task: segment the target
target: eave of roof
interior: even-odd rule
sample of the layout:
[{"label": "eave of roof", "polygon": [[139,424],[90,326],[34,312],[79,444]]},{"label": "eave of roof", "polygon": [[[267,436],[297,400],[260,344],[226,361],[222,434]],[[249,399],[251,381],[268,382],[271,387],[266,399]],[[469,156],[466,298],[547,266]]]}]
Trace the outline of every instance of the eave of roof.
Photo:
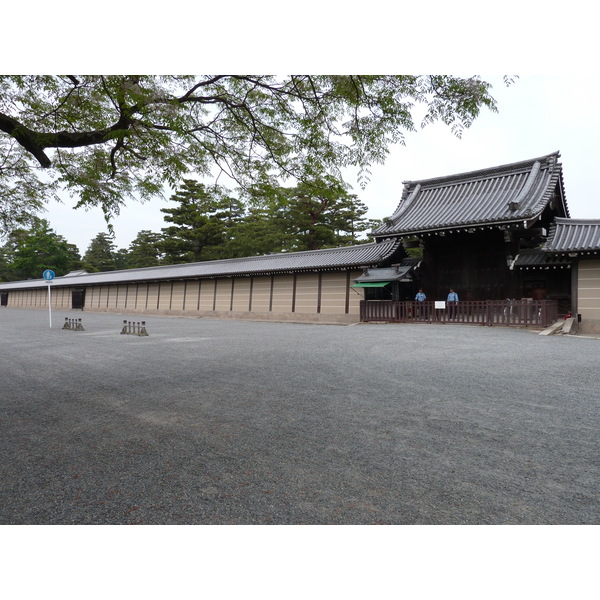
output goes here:
[{"label": "eave of roof", "polygon": [[569,219],[556,217],[550,228],[548,239],[543,248],[543,252],[554,254],[570,254],[575,256],[585,254],[596,254],[600,252],[600,220],[582,219]]},{"label": "eave of roof", "polygon": [[394,214],[379,228],[372,233],[376,236],[401,235],[405,236],[444,230],[450,230],[477,226],[493,227],[501,225],[528,225],[537,219],[551,200],[554,190],[559,186],[560,205],[556,212],[568,216],[562,176],[562,166],[558,161],[560,154],[556,152],[542,157],[490,168],[438,178],[405,182],[401,200]]},{"label": "eave of roof", "polygon": [[[374,266],[392,257],[401,245],[400,240],[390,239],[377,243],[373,242],[356,246],[268,255],[145,268],[65,276],[55,278],[52,283],[52,287],[100,285],[171,280],[255,276],[282,273],[294,273]],[[43,279],[38,279],[0,284],[0,290],[38,288],[47,286],[48,282]]]},{"label": "eave of roof", "polygon": [[400,265],[395,267],[379,268],[372,268],[366,269],[364,273],[354,280],[357,282],[386,282],[399,281],[407,277],[407,275],[415,268],[411,265],[401,266]]},{"label": "eave of roof", "polygon": [[511,269],[529,270],[530,269],[542,269],[546,270],[553,269],[567,269],[571,268],[571,261],[568,257],[551,255],[542,251],[541,249],[529,249],[525,250],[521,250],[513,262]]}]

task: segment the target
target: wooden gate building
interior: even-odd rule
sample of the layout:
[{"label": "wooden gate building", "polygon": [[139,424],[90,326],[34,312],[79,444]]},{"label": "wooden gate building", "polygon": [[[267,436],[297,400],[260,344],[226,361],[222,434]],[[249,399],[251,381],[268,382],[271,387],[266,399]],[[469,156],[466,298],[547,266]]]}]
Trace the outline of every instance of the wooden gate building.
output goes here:
[{"label": "wooden gate building", "polygon": [[422,259],[415,285],[423,288],[429,299],[445,299],[451,286],[457,291],[461,300],[480,301],[494,299],[533,297],[537,299],[560,299],[568,303],[570,291],[570,276],[566,271],[538,271],[532,279],[529,273],[514,268],[514,261],[520,253],[539,247],[545,243],[549,229],[556,217],[565,218],[569,216],[564,189],[562,166],[557,152],[539,158],[439,178],[405,182],[401,198],[395,212],[373,234],[377,241],[395,237],[402,240],[407,247],[418,245],[422,250]]}]

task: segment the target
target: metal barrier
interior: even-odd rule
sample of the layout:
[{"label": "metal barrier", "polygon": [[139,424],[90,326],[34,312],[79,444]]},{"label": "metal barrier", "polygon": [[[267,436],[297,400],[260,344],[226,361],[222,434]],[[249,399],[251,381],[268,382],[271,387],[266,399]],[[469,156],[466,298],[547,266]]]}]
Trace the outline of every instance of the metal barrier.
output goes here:
[{"label": "metal barrier", "polygon": [[371,322],[375,321],[394,322],[447,323],[477,324],[492,326],[547,327],[558,319],[558,302],[554,300],[528,300],[504,299],[506,300],[460,301],[455,304],[444,302],[436,302],[364,300],[360,302],[360,322]]},{"label": "metal barrier", "polygon": [[81,318],[77,319],[65,317],[65,321],[62,329],[78,331],[84,331],[84,329]]},{"label": "metal barrier", "polygon": [[149,335],[147,331],[145,321],[137,322],[131,322],[123,319],[123,326],[120,333],[123,334],[133,335],[140,336],[147,336]]}]

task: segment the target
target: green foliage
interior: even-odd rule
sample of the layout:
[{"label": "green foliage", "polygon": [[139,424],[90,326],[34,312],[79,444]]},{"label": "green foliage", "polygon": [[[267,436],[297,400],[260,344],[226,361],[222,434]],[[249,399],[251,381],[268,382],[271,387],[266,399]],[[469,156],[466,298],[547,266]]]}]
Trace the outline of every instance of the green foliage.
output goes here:
[{"label": "green foliage", "polygon": [[357,244],[361,241],[360,236],[369,229],[370,223],[365,217],[368,208],[355,195],[350,194],[341,182],[329,175],[304,177],[295,187],[261,185],[253,189],[250,198],[251,204],[264,206],[264,218],[279,234],[278,238],[281,247],[272,251],[313,250],[328,247]]},{"label": "green foliage", "polygon": [[407,254],[408,257],[413,258],[422,258],[423,256],[423,249],[419,247],[411,247],[413,248],[408,248],[405,250]]},{"label": "green foliage", "polygon": [[89,272],[97,272],[112,271],[117,269],[117,263],[116,250],[109,234],[101,232],[92,240],[83,258],[83,265],[85,270]]},{"label": "green foliage", "polygon": [[403,243],[405,251],[410,258],[423,258],[423,246],[418,237],[403,238]]},{"label": "green foliage", "polygon": [[0,248],[0,282],[13,281],[12,272],[9,262],[3,248]]},{"label": "green foliage", "polygon": [[298,251],[357,244],[366,241],[364,234],[374,228],[375,222],[364,218],[368,208],[353,194],[349,193],[345,185],[331,176],[310,174],[293,187],[280,186],[268,180],[248,188],[240,199],[223,187],[206,185],[191,179],[185,179],[171,198],[175,207],[162,209],[167,225],[159,234],[148,230],[141,230],[127,249],[116,250],[110,233],[100,233],[91,241],[82,261],[76,248],[50,230],[47,221],[35,218],[35,225],[30,230],[19,228],[10,233],[8,243],[0,249],[0,279],[11,280],[32,277],[38,278],[45,268],[52,268],[59,275],[81,267],[89,272],[151,267],[160,265],[232,258],[290,251]]},{"label": "green foliage", "polygon": [[164,254],[164,263],[169,264],[193,262],[223,258],[223,247],[227,239],[226,232],[239,218],[242,208],[236,201],[229,197],[224,189],[218,186],[208,187],[194,180],[185,179],[176,193],[171,197],[171,201],[179,203],[177,207],[161,210],[165,215],[164,220],[172,225],[162,230],[163,235],[159,247]]},{"label": "green foliage", "polygon": [[369,165],[384,162],[390,144],[403,143],[403,132],[416,129],[411,112],[415,103],[425,103],[427,110],[422,125],[438,120],[448,124],[457,135],[472,123],[483,107],[495,110],[495,102],[489,93],[490,85],[476,77],[464,78],[445,76],[241,76],[0,76],[0,224],[23,223],[63,189],[78,198],[77,206],[100,206],[108,219],[129,199],[146,199],[161,194],[165,184],[174,186],[191,172],[201,177],[224,172],[243,188],[267,176],[300,178],[308,171],[321,172],[339,177],[341,168],[357,164],[361,185],[367,182]]},{"label": "green foliage", "polygon": [[289,204],[287,208],[288,222],[295,231],[298,249],[316,250],[320,248],[355,244],[358,240],[358,235],[364,232],[369,224],[363,219],[368,209],[355,195],[349,194],[342,186],[331,177],[301,182],[294,188],[288,191]]},{"label": "green foliage", "polygon": [[161,235],[148,230],[142,230],[137,235],[130,245],[127,252],[126,261],[127,268],[140,268],[156,266],[160,265],[161,253],[159,245],[162,238]]},{"label": "green foliage", "polygon": [[230,258],[259,255],[282,252],[288,250],[292,244],[289,236],[286,232],[284,218],[268,208],[251,207],[246,210],[245,217],[228,229],[228,238],[223,249],[224,257]]},{"label": "green foliage", "polygon": [[206,186],[193,180],[186,179],[170,200],[179,203],[176,207],[162,210],[165,214],[165,220],[173,225],[162,229],[162,238],[155,243],[164,254],[163,262],[167,264],[191,262],[248,256],[277,252],[307,250],[360,243],[362,234],[370,228],[371,222],[365,219],[367,208],[356,196],[349,193],[341,183],[332,177],[326,175],[301,182],[296,187],[285,187],[264,183],[246,191],[245,201],[233,198],[228,191],[217,186]]},{"label": "green foliage", "polygon": [[7,243],[3,246],[0,261],[1,276],[6,280],[20,280],[32,278],[40,278],[44,270],[51,269],[59,276],[64,275],[70,271],[81,267],[81,260],[78,249],[52,230],[47,220],[35,218],[32,225],[29,229],[20,228],[12,230],[7,237]]},{"label": "green foliage", "polygon": [[124,270],[129,268],[128,263],[128,249],[119,249],[113,252],[113,257],[116,270]]}]

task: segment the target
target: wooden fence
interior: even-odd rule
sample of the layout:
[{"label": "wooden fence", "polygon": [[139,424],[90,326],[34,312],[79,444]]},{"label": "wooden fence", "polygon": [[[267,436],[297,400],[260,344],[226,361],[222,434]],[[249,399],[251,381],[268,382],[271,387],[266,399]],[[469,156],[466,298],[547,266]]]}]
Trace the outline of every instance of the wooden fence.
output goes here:
[{"label": "wooden fence", "polygon": [[360,310],[360,322],[386,321],[391,322],[449,323],[476,324],[494,326],[547,327],[558,319],[558,302],[554,300],[524,300],[505,299],[507,300],[463,301],[455,303],[427,301],[422,302],[412,301],[387,301],[373,300],[361,301]]}]

